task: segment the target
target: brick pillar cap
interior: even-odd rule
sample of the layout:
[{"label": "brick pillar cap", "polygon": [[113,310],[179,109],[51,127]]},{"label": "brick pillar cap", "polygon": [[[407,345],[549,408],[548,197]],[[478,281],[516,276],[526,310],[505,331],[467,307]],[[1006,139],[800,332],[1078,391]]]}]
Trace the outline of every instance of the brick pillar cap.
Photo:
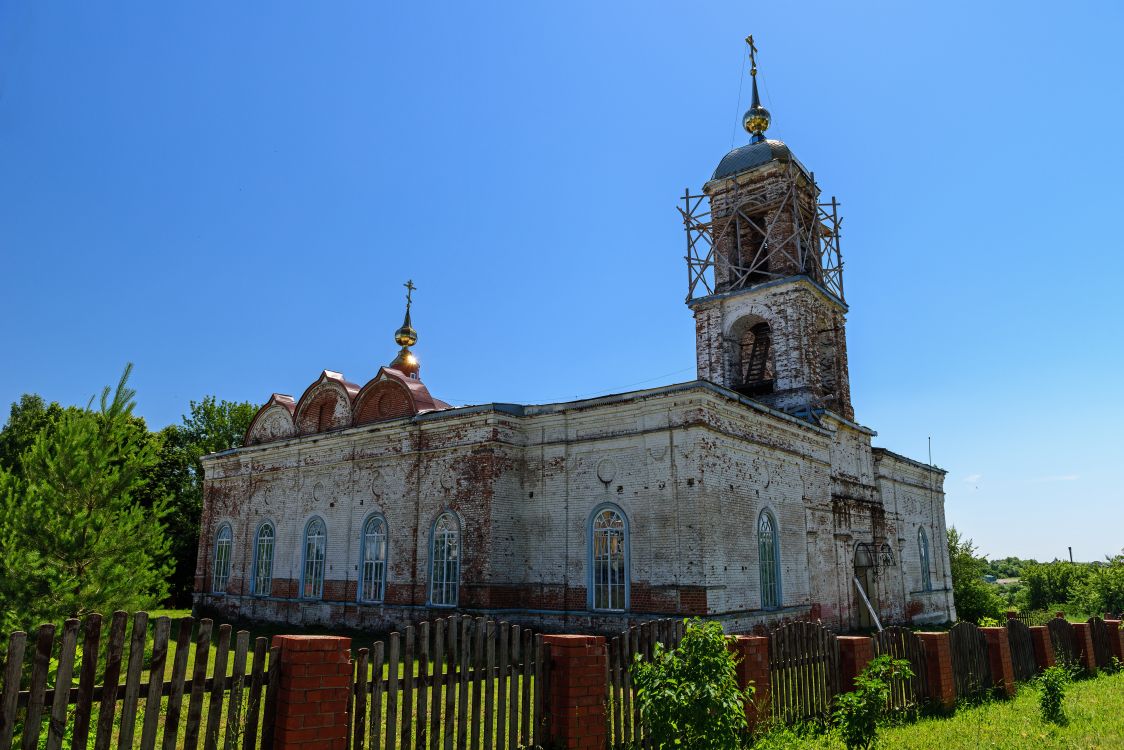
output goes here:
[{"label": "brick pillar cap", "polygon": [[277,647],[284,651],[334,651],[351,650],[351,638],[339,636],[295,635],[275,635],[272,639],[272,646]]},{"label": "brick pillar cap", "polygon": [[842,641],[852,642],[867,641],[872,641],[871,637],[867,636],[837,636],[837,640]]}]

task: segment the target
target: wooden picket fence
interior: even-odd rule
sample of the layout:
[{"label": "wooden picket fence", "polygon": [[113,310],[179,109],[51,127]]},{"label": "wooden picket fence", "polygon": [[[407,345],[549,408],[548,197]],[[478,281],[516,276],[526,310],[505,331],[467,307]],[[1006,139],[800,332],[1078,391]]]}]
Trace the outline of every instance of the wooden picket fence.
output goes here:
[{"label": "wooden picket fence", "polygon": [[467,616],[455,615],[391,633],[386,641],[357,651],[352,692],[350,749],[355,750],[442,750],[463,749],[510,750],[526,747],[540,747],[546,743],[546,687],[549,681],[549,657],[541,636],[517,625]]},{"label": "wooden picket fence", "polygon": [[1017,619],[1008,619],[1006,626],[1014,678],[1019,682],[1028,680],[1034,677],[1038,669],[1031,632],[1028,626],[1023,622]]},{"label": "wooden picket fence", "polygon": [[970,622],[963,621],[955,624],[949,632],[951,657],[956,696],[963,697],[982,695],[991,689],[992,683],[988,647],[985,637],[976,625]]},{"label": "wooden picket fence", "polygon": [[1078,655],[1075,648],[1074,631],[1072,625],[1062,617],[1055,617],[1046,624],[1050,637],[1055,657],[1057,663],[1066,666],[1076,666],[1078,662]]},{"label": "wooden picket fence", "polygon": [[[277,655],[264,637],[255,639],[249,671],[250,639],[247,631],[235,633],[232,655],[230,625],[219,626],[213,666],[208,675],[212,643],[213,621],[206,619],[156,617],[150,625],[148,612],[135,613],[130,624],[127,612],[115,612],[107,627],[100,614],[64,621],[60,638],[56,638],[56,625],[41,625],[30,645],[26,632],[15,632],[8,637],[0,709],[0,750],[11,750],[18,730],[21,750],[60,750],[65,743],[74,748],[106,750],[110,747],[173,750],[177,748],[215,750],[271,748],[278,670],[266,667],[276,663]],[[193,655],[191,675],[187,667]],[[129,641],[126,661],[125,640]]]},{"label": "wooden picket fence", "polygon": [[898,678],[891,681],[889,703],[891,711],[898,712],[915,711],[927,699],[927,667],[924,649],[919,637],[910,629],[899,626],[890,626],[874,635],[874,651],[876,656],[886,654],[892,658],[905,660],[909,662],[914,677],[908,679]]},{"label": "wooden picket fence", "polygon": [[650,738],[639,711],[639,706],[635,703],[631,677],[631,668],[635,660],[647,661],[652,658],[656,644],[660,643],[666,648],[676,648],[683,638],[684,624],[683,620],[661,619],[635,626],[608,641],[608,664],[606,710],[608,745],[610,750],[618,748],[652,747]]},{"label": "wooden picket fence", "polygon": [[1113,655],[1110,638],[1107,626],[1104,620],[1099,617],[1092,617],[1088,621],[1093,648],[1094,660],[1098,670],[1111,670],[1113,665],[1112,658]]},{"label": "wooden picket fence", "polygon": [[770,700],[773,717],[783,723],[790,724],[808,721],[825,721],[829,718],[835,695],[840,692],[840,661],[839,648],[836,635],[818,622],[794,621],[776,628],[769,634]]}]

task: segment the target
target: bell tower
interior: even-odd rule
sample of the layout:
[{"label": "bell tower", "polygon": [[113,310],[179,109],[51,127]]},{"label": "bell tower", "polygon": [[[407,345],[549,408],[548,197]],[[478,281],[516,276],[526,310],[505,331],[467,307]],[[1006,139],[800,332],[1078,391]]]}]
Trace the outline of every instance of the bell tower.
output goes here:
[{"label": "bell tower", "polygon": [[764,138],[772,117],[761,104],[757,84],[757,51],[751,35],[748,39],[753,99],[742,120],[751,142],[726,154],[698,196],[687,190],[681,211],[687,236],[689,283],[687,303],[696,318],[697,376],[783,411],[808,418],[824,409],[853,420],[846,351],[845,320],[847,309],[843,291],[837,200],[823,201],[814,177],[782,141]]}]

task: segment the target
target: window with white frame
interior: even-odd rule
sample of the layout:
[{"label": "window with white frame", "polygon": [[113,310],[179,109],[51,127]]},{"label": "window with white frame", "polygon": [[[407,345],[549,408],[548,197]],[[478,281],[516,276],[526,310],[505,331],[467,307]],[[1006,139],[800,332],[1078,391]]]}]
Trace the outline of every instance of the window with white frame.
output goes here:
[{"label": "window with white frame", "polygon": [[381,602],[384,597],[387,557],[387,528],[385,520],[380,516],[371,516],[363,526],[361,542],[361,569],[359,595],[360,601],[371,602]]},{"label": "window with white frame", "polygon": [[219,529],[216,535],[213,572],[212,591],[219,594],[225,593],[229,581],[231,566],[232,530],[230,524],[223,524]]},{"label": "window with white frame", "polygon": [[627,608],[628,592],[628,547],[627,528],[623,514],[614,508],[602,508],[595,513],[591,526],[591,602],[593,610],[610,611],[623,611]]},{"label": "window with white frame", "polygon": [[322,598],[325,568],[326,530],[324,522],[318,518],[313,518],[306,524],[303,542],[303,564],[301,594],[302,598],[317,599]]},{"label": "window with white frame", "polygon": [[260,526],[255,536],[253,571],[251,582],[253,594],[259,596],[267,596],[271,595],[272,574],[276,534],[273,524],[267,521]]},{"label": "window with white frame", "polygon": [[781,607],[780,563],[779,544],[775,519],[768,510],[763,510],[759,516],[758,529],[758,536],[761,606],[766,609],[775,609]]},{"label": "window with white frame", "polygon": [[928,540],[923,527],[919,527],[918,534],[919,558],[920,562],[922,590],[927,591],[932,590],[931,574],[930,569],[930,553]]},{"label": "window with white frame", "polygon": [[431,546],[431,572],[430,603],[434,606],[456,606],[458,602],[459,576],[459,523],[452,513],[444,513],[436,521],[433,528]]}]

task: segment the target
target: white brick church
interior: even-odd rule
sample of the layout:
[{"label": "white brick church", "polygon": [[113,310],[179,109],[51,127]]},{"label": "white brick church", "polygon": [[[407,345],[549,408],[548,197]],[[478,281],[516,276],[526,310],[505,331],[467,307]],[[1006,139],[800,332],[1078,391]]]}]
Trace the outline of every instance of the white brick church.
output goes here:
[{"label": "white brick church", "polygon": [[453,407],[431,396],[421,380],[409,310],[397,337],[399,355],[361,386],[327,369],[296,399],[275,393],[253,420],[243,447],[205,457],[205,497],[196,580],[196,607],[229,617],[383,630],[461,610],[557,629],[621,630],[631,620],[700,615],[739,633],[781,619],[817,617],[838,631],[870,627],[874,622],[945,621],[955,618],[945,538],[943,470],[870,445],[874,432],[856,421],[851,407],[836,203],[824,201],[811,174],[782,142],[763,137],[770,118],[758,100],[754,77],[753,104],[744,119],[753,141],[726,154],[699,195],[685,195],[682,213],[688,240],[689,306],[696,320],[697,380],[594,399],[539,405],[495,403]]}]

